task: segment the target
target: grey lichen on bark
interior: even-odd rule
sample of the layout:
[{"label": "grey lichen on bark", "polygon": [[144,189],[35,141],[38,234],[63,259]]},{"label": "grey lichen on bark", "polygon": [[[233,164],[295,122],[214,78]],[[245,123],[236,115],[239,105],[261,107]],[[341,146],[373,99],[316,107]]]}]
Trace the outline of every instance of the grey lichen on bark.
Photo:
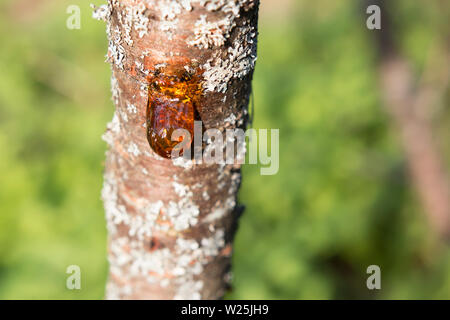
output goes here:
[{"label": "grey lichen on bark", "polygon": [[110,268],[106,295],[107,299],[217,299],[223,296],[229,286],[232,243],[238,218],[243,209],[237,202],[237,193],[241,182],[240,164],[207,164],[181,158],[174,160],[162,158],[152,151],[146,139],[146,108],[148,100],[147,76],[156,70],[190,69],[195,64],[201,71],[203,93],[199,114],[205,129],[217,128],[223,131],[228,128],[245,128],[248,120],[248,107],[252,76],[256,58],[258,0],[109,0],[107,4],[95,9],[93,17],[106,21],[109,44],[107,58],[112,67],[112,94],[116,109],[103,137],[109,146],[106,156],[104,183],[102,193],[106,214],[109,243],[108,257]]}]

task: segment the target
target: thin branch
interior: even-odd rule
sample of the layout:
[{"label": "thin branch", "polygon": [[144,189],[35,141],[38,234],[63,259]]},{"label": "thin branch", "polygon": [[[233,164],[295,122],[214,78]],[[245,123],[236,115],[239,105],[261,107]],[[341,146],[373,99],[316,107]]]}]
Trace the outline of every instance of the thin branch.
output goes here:
[{"label": "thin branch", "polygon": [[[381,1],[377,3],[382,9],[382,30],[377,32],[377,46],[379,50],[380,61],[379,76],[386,108],[399,130],[405,152],[413,183],[421,199],[433,229],[440,235],[445,238],[450,235],[450,189],[448,176],[443,160],[433,136],[433,125],[431,119],[433,107],[445,93],[448,87],[449,77],[449,57],[447,53],[440,57],[435,54],[440,46],[431,47],[435,50],[430,50],[427,62],[420,81],[416,80],[409,63],[399,52],[393,38],[393,28],[389,14]],[[437,44],[446,43],[437,40]]]}]

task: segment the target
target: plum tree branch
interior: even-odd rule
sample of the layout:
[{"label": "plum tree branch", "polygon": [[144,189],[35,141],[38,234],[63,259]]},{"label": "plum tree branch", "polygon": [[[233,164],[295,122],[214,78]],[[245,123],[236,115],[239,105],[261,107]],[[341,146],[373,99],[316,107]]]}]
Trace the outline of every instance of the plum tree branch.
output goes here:
[{"label": "plum tree branch", "polygon": [[[400,54],[396,44],[393,39],[393,27],[389,12],[382,1],[368,1],[372,4],[375,3],[382,7],[382,29],[378,31],[376,44],[379,52],[380,61],[379,68],[380,83],[386,107],[399,131],[413,183],[423,204],[431,225],[438,235],[448,239],[450,235],[450,189],[448,173],[433,134],[432,113],[434,105],[439,102],[448,88],[450,65],[450,58],[446,41],[435,41],[440,45],[433,47],[429,52],[429,56],[420,80],[416,80],[410,65],[406,59]],[[443,50],[439,50],[443,44]],[[443,51],[443,54],[435,54]]]},{"label": "plum tree branch", "polygon": [[109,0],[107,4],[95,9],[94,17],[106,21],[109,44],[107,59],[112,65],[112,94],[116,109],[103,137],[109,146],[106,156],[103,196],[109,237],[109,258],[110,269],[107,287],[107,299],[216,299],[222,297],[227,289],[230,278],[230,261],[233,237],[242,207],[238,205],[237,197],[241,176],[239,164],[209,164],[178,158],[174,160],[162,158],[151,149],[146,138],[146,109],[148,101],[148,79],[151,74],[171,75],[181,70],[198,73],[202,80],[202,95],[198,110],[204,129],[245,128],[248,118],[248,105],[251,88],[250,84],[256,59],[256,48],[258,0]]}]

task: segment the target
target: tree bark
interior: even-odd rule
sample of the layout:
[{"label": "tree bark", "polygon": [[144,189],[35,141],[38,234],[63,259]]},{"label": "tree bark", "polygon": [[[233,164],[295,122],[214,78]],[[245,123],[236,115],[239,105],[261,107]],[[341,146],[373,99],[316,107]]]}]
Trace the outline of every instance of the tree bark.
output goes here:
[{"label": "tree bark", "polygon": [[199,113],[205,129],[245,128],[248,120],[248,107],[252,75],[256,58],[256,47],[258,0],[109,0],[108,4],[95,9],[94,17],[106,21],[109,44],[107,59],[112,65],[112,95],[116,108],[113,119],[108,125],[103,138],[108,143],[102,196],[105,207],[109,240],[108,256],[110,268],[106,295],[107,299],[217,299],[223,296],[229,284],[232,243],[237,221],[243,208],[236,203],[241,177],[239,164],[208,164],[181,158],[173,160],[160,157],[149,146],[146,136],[146,109],[148,101],[148,76],[157,71],[169,75],[174,71],[195,69],[201,79],[202,92]]}]

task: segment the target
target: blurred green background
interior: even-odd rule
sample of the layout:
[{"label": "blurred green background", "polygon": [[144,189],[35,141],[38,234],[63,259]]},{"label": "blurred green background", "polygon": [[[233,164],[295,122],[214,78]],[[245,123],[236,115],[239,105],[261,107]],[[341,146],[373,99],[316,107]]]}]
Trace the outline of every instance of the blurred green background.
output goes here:
[{"label": "blurred green background", "polygon": [[[228,297],[237,299],[430,298],[450,299],[450,248],[433,234],[415,192],[411,186],[398,136],[382,106],[377,80],[376,52],[365,24],[364,9],[359,1],[262,0],[257,63],[254,80],[255,128],[280,128],[280,170],[276,176],[260,176],[258,166],[246,165],[240,198],[247,208],[241,220],[236,240],[234,259],[234,286]],[[103,299],[107,273],[105,220],[100,196],[105,144],[100,138],[113,114],[113,105],[110,99],[110,67],[104,61],[107,45],[104,23],[92,20],[89,1],[0,0],[0,299]],[[422,70],[428,48],[448,23],[449,12],[441,7],[442,1],[427,2],[403,0],[395,2],[395,21],[400,48],[418,73]],[[449,165],[450,109],[448,105],[436,112],[435,129]],[[82,272],[82,291],[66,290],[66,267],[72,264],[80,265]],[[371,291],[366,288],[366,267],[372,264],[380,265],[382,274],[382,289]],[[66,7],[71,4],[80,4],[82,17],[80,30],[66,29]]]}]

